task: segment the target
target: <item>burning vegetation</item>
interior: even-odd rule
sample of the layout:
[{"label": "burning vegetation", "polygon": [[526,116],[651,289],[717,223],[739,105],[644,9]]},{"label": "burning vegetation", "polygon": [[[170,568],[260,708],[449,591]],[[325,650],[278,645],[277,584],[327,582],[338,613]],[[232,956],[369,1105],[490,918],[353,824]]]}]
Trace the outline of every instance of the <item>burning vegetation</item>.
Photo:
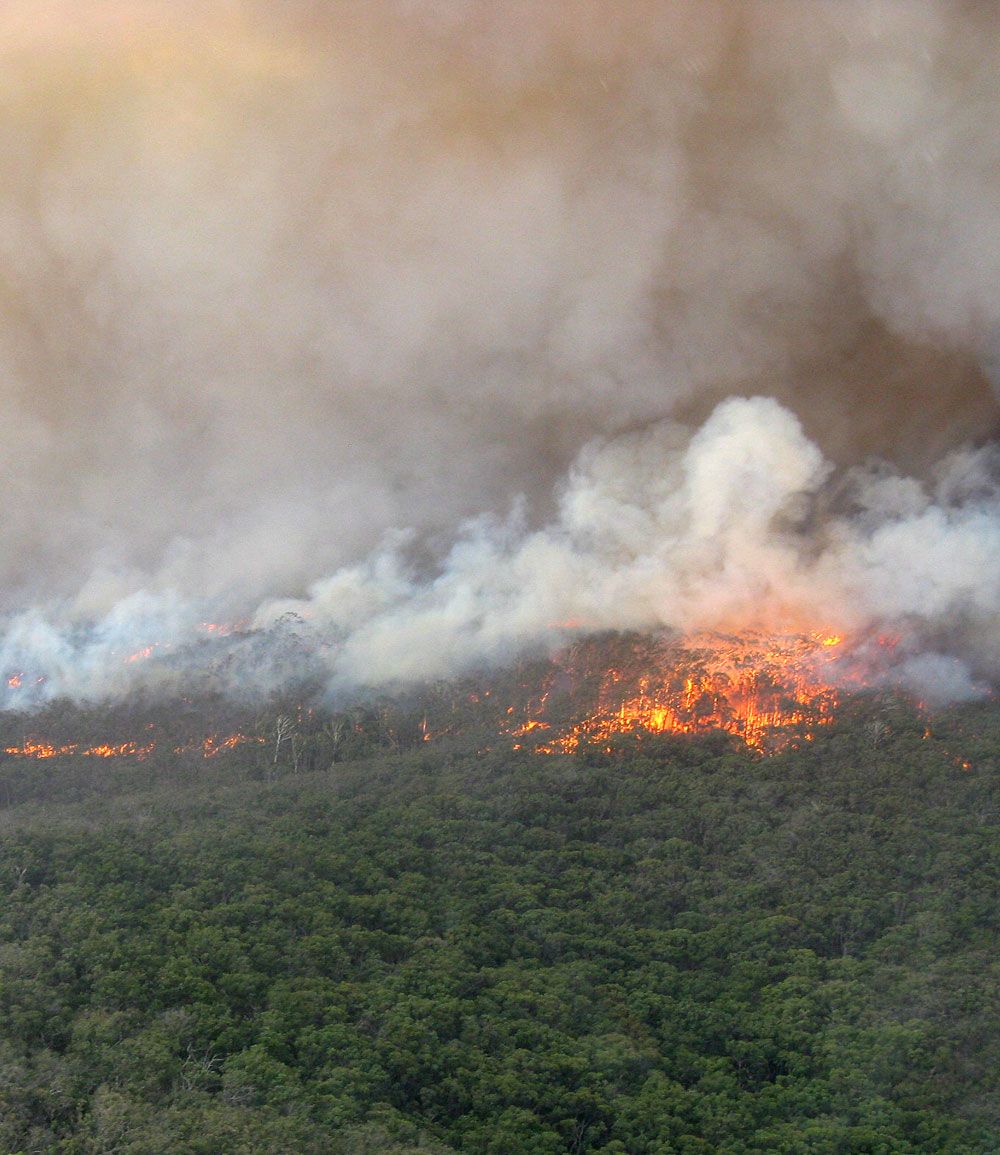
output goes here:
[{"label": "burning vegetation", "polygon": [[[22,758],[45,759],[76,756],[110,758],[133,758],[142,760],[148,757],[156,750],[158,745],[156,741],[141,743],[131,740],[116,743],[106,742],[89,745],[73,742],[58,745],[32,737],[24,739],[20,744],[4,746],[4,753],[10,756]],[[266,740],[263,736],[236,733],[224,736],[212,734],[200,741],[171,747],[174,754],[200,753],[206,758],[212,758],[224,751],[233,749],[246,743],[262,743]]]},{"label": "burning vegetation", "polygon": [[0,749],[14,759],[101,758],[144,760],[154,755],[212,759],[246,746],[260,747],[256,760],[270,769],[287,760],[294,769],[322,768],[380,748],[395,752],[472,733],[485,749],[499,738],[540,754],[571,754],[582,746],[610,746],[617,735],[728,733],[765,755],[815,738],[818,728],[833,722],[841,694],[875,685],[894,656],[893,639],[852,640],[832,632],[781,634],[759,631],[689,635],[609,634],[581,639],[550,659],[526,661],[511,669],[423,685],[396,695],[323,706],[321,684],[301,683],[294,698],[271,697],[240,705],[219,694],[181,698],[144,712],[140,704],[99,707],[66,718],[55,705],[40,713],[7,713]]},{"label": "burning vegetation", "polygon": [[[587,642],[575,647],[542,694],[528,706],[529,716],[511,731],[514,737],[530,739],[540,753],[570,753],[582,743],[603,743],[616,734],[640,732],[691,734],[720,730],[740,737],[748,746],[763,751],[778,749],[797,736],[811,741],[813,728],[831,722],[838,699],[833,668],[844,653],[844,639],[837,634],[777,635],[746,631],[738,635],[702,634],[681,640],[633,640],[618,647],[612,664],[600,669],[594,647]],[[594,705],[581,717],[567,717],[562,689],[565,684],[589,686]]]}]

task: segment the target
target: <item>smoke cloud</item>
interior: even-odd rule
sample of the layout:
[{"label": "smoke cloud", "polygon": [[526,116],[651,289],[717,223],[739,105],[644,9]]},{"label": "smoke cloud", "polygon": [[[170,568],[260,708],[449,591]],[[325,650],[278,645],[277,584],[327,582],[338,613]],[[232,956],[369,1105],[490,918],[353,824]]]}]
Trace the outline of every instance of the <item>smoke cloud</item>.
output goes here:
[{"label": "smoke cloud", "polygon": [[895,677],[943,697],[967,696],[1000,672],[1000,499],[996,450],[1000,329],[1000,14],[962,0],[637,0],[469,5],[458,0],[332,5],[306,0],[9,0],[0,14],[0,438],[0,672],[14,679],[9,704],[53,696],[115,697],[208,667],[227,688],[257,691],[306,669],[334,689],[441,675],[606,628],[827,628],[903,639]]}]

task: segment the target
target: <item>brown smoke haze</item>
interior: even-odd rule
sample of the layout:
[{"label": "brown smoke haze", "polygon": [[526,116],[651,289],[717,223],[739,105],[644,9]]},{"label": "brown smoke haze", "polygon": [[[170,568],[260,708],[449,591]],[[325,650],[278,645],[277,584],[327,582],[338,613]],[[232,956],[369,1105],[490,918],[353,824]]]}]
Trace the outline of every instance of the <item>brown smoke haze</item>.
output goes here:
[{"label": "brown smoke haze", "polygon": [[[942,697],[969,695],[1000,672],[1000,496],[995,439],[1000,427],[1000,9],[960,0],[512,0],[499,6],[451,0],[375,0],[359,5],[296,0],[7,0],[0,12],[0,615],[0,671],[23,672],[36,694],[99,697],[176,678],[205,621],[246,622],[258,638],[295,613],[331,687],[441,675],[592,629],[661,627],[891,630],[908,640],[900,680]],[[133,650],[156,644],[149,662],[124,663]]]}]

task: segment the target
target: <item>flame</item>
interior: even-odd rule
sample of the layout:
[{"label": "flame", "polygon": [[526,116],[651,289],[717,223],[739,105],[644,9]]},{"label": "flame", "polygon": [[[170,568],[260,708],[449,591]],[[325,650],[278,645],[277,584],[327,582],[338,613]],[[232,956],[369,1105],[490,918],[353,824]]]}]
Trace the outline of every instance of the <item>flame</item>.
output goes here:
[{"label": "flame", "polygon": [[149,658],[154,652],[157,647],[157,643],[153,643],[128,656],[124,659],[125,663],[134,663]]},{"label": "flame", "polygon": [[118,757],[135,757],[142,759],[148,756],[155,747],[155,742],[144,745],[131,741],[115,745],[102,743],[81,750],[78,743],[71,743],[58,746],[31,738],[26,740],[19,746],[7,746],[4,752],[13,756],[40,759],[74,755],[105,758]]},{"label": "flame", "polygon": [[[738,635],[700,634],[661,649],[655,669],[608,668],[600,678],[596,708],[588,716],[568,726],[535,748],[539,753],[569,753],[585,742],[606,742],[616,734],[640,731],[693,734],[721,730],[737,736],[757,750],[774,750],[792,737],[792,730],[808,741],[814,735],[801,729],[831,722],[838,697],[826,666],[835,659],[845,637],[834,632],[775,636],[749,631]],[[545,697],[538,702],[535,714],[508,732],[515,738],[554,726],[544,717]]]},{"label": "flame", "polygon": [[76,743],[62,746],[56,746],[33,739],[26,739],[21,746],[12,746],[4,748],[6,753],[13,756],[28,757],[39,759],[45,759],[73,754],[79,749]]},{"label": "flame", "polygon": [[219,637],[225,637],[234,633],[243,632],[247,627],[249,623],[247,619],[242,619],[234,622],[227,623],[203,622],[199,623],[199,629],[207,634]]},{"label": "flame", "polygon": [[[78,742],[58,745],[28,737],[20,745],[4,747],[4,753],[16,757],[39,759],[74,756],[85,757],[147,759],[155,750],[158,744],[154,741],[143,743],[132,741],[117,743],[105,742],[82,748]],[[264,743],[265,737],[233,733],[223,737],[213,734],[196,743],[172,748],[176,754],[197,752],[207,759],[246,743]]]},{"label": "flame", "polygon": [[515,737],[520,737],[539,729],[546,730],[551,728],[549,724],[537,719],[529,719],[510,733]]},{"label": "flame", "polygon": [[[250,736],[239,733],[234,733],[222,738],[211,734],[203,740],[200,746],[201,752],[206,759],[215,757],[224,751],[230,750],[242,744],[249,743],[263,743],[266,739],[261,736]],[[179,748],[174,752],[182,752],[183,748]]]},{"label": "flame", "polygon": [[141,760],[146,758],[155,748],[155,743],[149,743],[145,745],[140,745],[132,740],[118,745],[100,744],[81,751],[84,756],[92,756],[105,758],[124,757],[135,757]]},{"label": "flame", "polygon": [[7,679],[7,685],[11,688],[17,689],[21,687],[23,682],[23,673],[12,673]]}]

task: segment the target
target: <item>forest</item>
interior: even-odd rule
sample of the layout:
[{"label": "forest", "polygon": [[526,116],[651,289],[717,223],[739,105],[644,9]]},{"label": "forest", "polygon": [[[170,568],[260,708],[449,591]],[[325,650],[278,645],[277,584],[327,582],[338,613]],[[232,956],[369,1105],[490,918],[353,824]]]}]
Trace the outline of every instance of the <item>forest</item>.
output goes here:
[{"label": "forest", "polygon": [[4,748],[16,750],[30,725],[76,748],[47,758],[0,754],[0,1152],[71,1155],[478,1153],[482,1155],[917,1155],[1000,1153],[1000,963],[997,949],[1000,770],[1000,706],[988,700],[928,715],[894,696],[870,693],[844,702],[833,722],[767,756],[723,732],[686,736],[637,733],[548,755],[516,743],[466,694],[469,724],[426,742],[427,710],[372,708],[338,716],[275,707],[253,719],[216,718],[220,735],[241,723],[253,739],[203,754],[193,742],[204,702],[146,711],[144,727],[166,737],[147,757],[81,757],[83,746],[109,740],[109,714],[56,703],[42,718],[0,718]]}]

